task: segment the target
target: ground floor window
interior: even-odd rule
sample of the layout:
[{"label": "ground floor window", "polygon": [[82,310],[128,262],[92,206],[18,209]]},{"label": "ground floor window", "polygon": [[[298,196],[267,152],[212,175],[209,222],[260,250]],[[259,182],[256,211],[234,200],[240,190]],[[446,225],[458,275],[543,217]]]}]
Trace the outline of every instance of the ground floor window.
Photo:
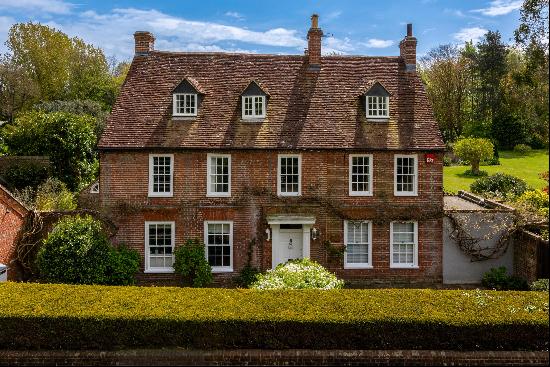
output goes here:
[{"label": "ground floor window", "polygon": [[391,242],[390,247],[391,267],[398,268],[412,268],[418,266],[418,226],[417,222],[391,222],[390,229]]},{"label": "ground floor window", "polygon": [[369,221],[344,221],[344,237],[346,250],[344,254],[344,268],[370,268],[372,264],[372,255],[371,251],[372,237],[372,223]]},{"label": "ground floor window", "polygon": [[145,272],[173,272],[173,264],[174,258],[173,254],[175,238],[175,222],[145,222]]},{"label": "ground floor window", "polygon": [[206,221],[204,226],[205,236],[204,240],[206,248],[206,257],[211,267],[213,272],[233,271],[232,267],[233,227],[233,223],[229,221]]}]

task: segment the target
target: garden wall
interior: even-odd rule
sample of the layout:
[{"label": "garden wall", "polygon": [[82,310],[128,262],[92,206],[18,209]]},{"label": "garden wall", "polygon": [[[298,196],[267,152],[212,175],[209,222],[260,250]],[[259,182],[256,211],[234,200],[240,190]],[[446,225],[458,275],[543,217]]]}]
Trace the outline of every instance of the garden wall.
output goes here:
[{"label": "garden wall", "polygon": [[534,281],[541,278],[549,278],[549,242],[544,240],[539,236],[533,233],[526,231],[522,231],[515,237],[514,256],[514,274],[530,282]]}]

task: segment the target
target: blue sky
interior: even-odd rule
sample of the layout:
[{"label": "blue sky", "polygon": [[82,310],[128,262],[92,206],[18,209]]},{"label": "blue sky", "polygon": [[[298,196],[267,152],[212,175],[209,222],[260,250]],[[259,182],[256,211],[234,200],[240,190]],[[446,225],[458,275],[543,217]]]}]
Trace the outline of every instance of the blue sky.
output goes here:
[{"label": "blue sky", "polygon": [[445,0],[391,1],[312,1],[283,0],[275,1],[215,1],[211,0],[193,1],[133,1],[121,0],[105,1],[67,0],[0,0],[0,53],[8,51],[4,44],[10,26],[17,22],[35,21],[47,24],[102,48],[108,56],[115,56],[119,61],[131,58],[133,53],[133,31],[148,30],[156,35],[156,49],[179,51],[218,51],[301,54],[306,45],[306,34],[310,24],[309,16],[316,11],[320,16],[320,27],[324,30],[323,52],[337,52],[343,54],[382,55],[399,55],[398,44],[405,34],[406,23],[413,23],[414,34],[418,39],[418,52],[420,56],[439,44],[448,43],[462,43],[466,40],[478,40],[488,30],[500,30],[505,42],[510,42],[518,23],[521,0],[499,0],[457,1]]}]

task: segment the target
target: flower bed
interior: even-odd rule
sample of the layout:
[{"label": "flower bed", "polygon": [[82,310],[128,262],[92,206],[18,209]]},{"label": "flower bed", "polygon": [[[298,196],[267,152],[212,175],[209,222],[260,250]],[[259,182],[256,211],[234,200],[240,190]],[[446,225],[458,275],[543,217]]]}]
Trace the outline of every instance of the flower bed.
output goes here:
[{"label": "flower bed", "polygon": [[6,283],[0,286],[0,349],[105,349],[178,347],[205,348],[256,348],[279,349],[293,348],[324,349],[430,349],[453,350],[544,350],[548,348],[548,292],[514,292],[405,289],[256,291],[258,290],[158,287],[76,286],[68,285]]}]

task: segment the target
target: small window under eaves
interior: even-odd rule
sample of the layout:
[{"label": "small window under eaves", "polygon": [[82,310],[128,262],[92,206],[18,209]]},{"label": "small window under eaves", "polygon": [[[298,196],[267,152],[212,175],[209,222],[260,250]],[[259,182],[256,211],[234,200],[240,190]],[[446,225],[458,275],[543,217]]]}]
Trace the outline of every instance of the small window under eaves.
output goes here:
[{"label": "small window under eaves", "polygon": [[262,120],[266,117],[267,111],[267,103],[269,95],[256,81],[252,81],[247,87],[241,94],[242,118],[244,120]]},{"label": "small window under eaves", "polygon": [[390,104],[390,94],[381,84],[377,82],[365,93],[365,110],[367,119],[388,119],[390,114],[389,112]]},{"label": "small window under eaves", "polygon": [[197,88],[196,83],[192,83],[188,77],[181,82],[172,92],[173,97],[172,102],[172,115],[175,117],[192,117],[197,116],[199,107],[203,93]]}]

